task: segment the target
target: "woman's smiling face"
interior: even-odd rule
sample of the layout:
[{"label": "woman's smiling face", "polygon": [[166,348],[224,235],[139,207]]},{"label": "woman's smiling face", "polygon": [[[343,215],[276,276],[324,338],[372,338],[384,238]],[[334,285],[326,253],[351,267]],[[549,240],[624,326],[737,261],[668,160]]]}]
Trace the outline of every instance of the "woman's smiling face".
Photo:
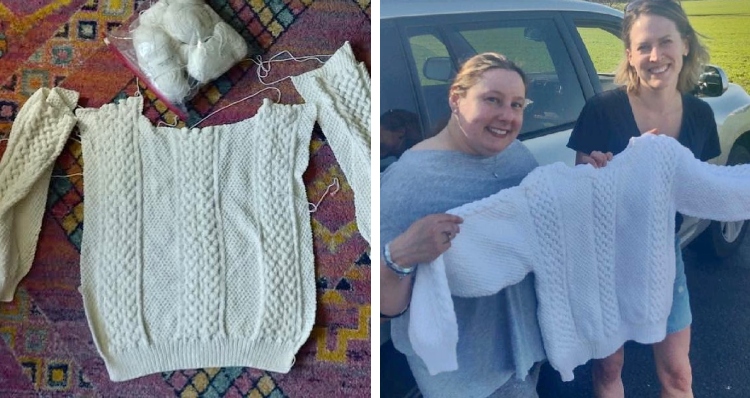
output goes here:
[{"label": "woman's smiling face", "polygon": [[676,89],[683,63],[683,58],[689,51],[686,40],[682,38],[674,22],[667,18],[658,15],[644,14],[636,19],[630,31],[630,47],[626,50],[629,64],[635,69],[642,87],[647,87],[655,90],[666,89]]},{"label": "woman's smiling face", "polygon": [[506,69],[496,68],[485,71],[473,86],[468,89],[463,96],[455,93],[451,95],[451,101],[464,142],[472,154],[484,156],[492,156],[504,150],[518,137],[523,121],[523,112],[525,104],[525,86],[521,77],[517,72]]}]

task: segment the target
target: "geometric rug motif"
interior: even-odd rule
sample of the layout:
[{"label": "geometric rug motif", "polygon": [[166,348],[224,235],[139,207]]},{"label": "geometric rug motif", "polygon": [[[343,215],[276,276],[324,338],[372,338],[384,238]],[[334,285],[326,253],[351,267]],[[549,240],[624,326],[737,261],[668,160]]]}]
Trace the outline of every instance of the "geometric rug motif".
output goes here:
[{"label": "geometric rug motif", "polygon": [[[248,368],[186,369],[152,375],[121,383],[112,383],[91,339],[79,291],[81,238],[85,225],[85,163],[76,128],[55,164],[37,251],[31,270],[21,283],[12,303],[0,303],[0,397],[51,396],[106,396],[309,397],[370,396],[370,287],[371,267],[368,246],[359,233],[355,221],[352,190],[317,124],[311,133],[309,166],[303,176],[309,201],[315,203],[324,198],[311,217],[317,298],[315,325],[308,341],[302,346],[290,373],[283,374]],[[7,135],[20,107],[37,88],[60,86],[81,92],[81,105],[97,107],[137,92],[144,96],[144,114],[154,123],[174,123],[174,115],[102,44],[105,33],[127,24],[143,1],[123,0],[55,0],[44,2],[0,0],[0,136]],[[252,54],[266,58],[286,50],[297,56],[333,53],[348,39],[358,59],[369,61],[371,1],[355,0],[208,0],[212,8],[247,40]],[[257,66],[248,59],[205,87],[187,104],[190,120],[178,122],[178,126],[188,125],[265,87],[256,78]],[[262,95],[221,111],[204,122],[202,126],[236,122],[256,114]],[[314,62],[274,64],[270,81],[319,67]],[[282,92],[282,104],[303,102],[288,79],[276,85]],[[328,186],[337,178],[340,188],[335,194],[324,195]],[[8,143],[0,142],[0,156]]]}]

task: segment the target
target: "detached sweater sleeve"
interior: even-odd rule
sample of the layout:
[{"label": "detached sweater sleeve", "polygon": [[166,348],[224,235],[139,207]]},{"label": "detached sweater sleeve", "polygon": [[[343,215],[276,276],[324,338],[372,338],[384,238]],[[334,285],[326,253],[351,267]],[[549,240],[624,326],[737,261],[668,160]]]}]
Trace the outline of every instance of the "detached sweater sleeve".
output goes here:
[{"label": "detached sweater sleeve", "polygon": [[704,219],[723,221],[738,221],[750,219],[750,165],[720,166],[702,162],[696,159],[689,150],[682,148],[677,148],[678,154],[675,179],[675,194],[676,210],[683,214]]},{"label": "detached sweater sleeve", "polygon": [[13,124],[7,149],[0,163],[0,301],[12,301],[16,287],[22,278],[28,273],[35,254],[38,237],[41,227],[53,165],[65,144],[76,121],[72,111],[78,100],[78,93],[60,88],[40,88],[24,104]]},{"label": "detached sweater sleeve", "polygon": [[530,221],[524,188],[520,186],[507,189],[489,197],[457,208],[448,212],[462,217],[461,231],[452,242],[450,249],[430,264],[419,268],[412,294],[410,314],[409,336],[413,349],[423,359],[431,375],[458,369],[457,354],[458,328],[451,295],[466,297],[476,297],[492,295],[509,286],[519,282],[530,272],[533,262],[533,227]]},{"label": "detached sweater sleeve", "polygon": [[364,239],[370,242],[370,204],[371,200],[370,167],[370,78],[364,64],[357,62],[347,41],[326,63],[323,67],[292,78],[293,83],[306,102],[318,104],[318,122],[323,131],[346,178],[354,193],[356,219],[359,230]]}]

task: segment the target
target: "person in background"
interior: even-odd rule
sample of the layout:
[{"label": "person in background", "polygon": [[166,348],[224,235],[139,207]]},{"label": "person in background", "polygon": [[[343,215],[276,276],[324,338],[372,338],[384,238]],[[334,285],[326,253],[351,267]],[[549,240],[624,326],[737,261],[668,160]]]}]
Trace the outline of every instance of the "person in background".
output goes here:
[{"label": "person in background", "polygon": [[380,167],[382,171],[395,161],[408,149],[421,139],[418,117],[415,113],[406,110],[398,109],[391,109],[381,115],[380,124]]},{"label": "person in background", "polygon": [[[708,104],[690,94],[696,85],[704,64],[708,61],[708,55],[680,4],[673,0],[636,0],[626,6],[622,30],[625,56],[616,74],[616,82],[625,86],[593,96],[582,109],[567,146],[576,151],[576,164],[586,163],[603,168],[612,157],[625,149],[630,138],[647,132],[671,136],[690,149],[697,158],[704,161],[718,156],[720,152],[718,133],[713,113]],[[692,397],[692,372],[689,359],[691,312],[679,239],[675,238],[676,276],[673,294],[673,304],[668,321],[666,339],[653,345],[657,374],[661,382],[661,397]],[[612,355],[594,362],[592,371],[595,394],[599,397],[624,397],[624,389],[621,376],[624,359],[624,351],[622,347]],[[676,230],[680,228],[682,217],[677,213]],[[654,167],[659,167],[658,159],[654,159]]]},{"label": "person in background", "polygon": [[430,375],[424,363],[412,350],[408,335],[410,294],[417,267],[433,260],[450,247],[451,241],[460,231],[461,218],[444,213],[450,209],[477,200],[517,184],[538,165],[531,153],[517,138],[523,122],[527,79],[521,68],[498,53],[481,53],[467,60],[460,69],[450,89],[448,101],[452,111],[450,120],[438,134],[419,143],[405,153],[381,175],[381,319],[391,319],[391,335],[395,348],[405,354],[421,392],[428,397],[535,397],[539,370],[537,364],[545,358],[536,312],[537,308],[533,275],[493,296],[471,299],[454,297],[453,301],[459,327],[458,370]]}]

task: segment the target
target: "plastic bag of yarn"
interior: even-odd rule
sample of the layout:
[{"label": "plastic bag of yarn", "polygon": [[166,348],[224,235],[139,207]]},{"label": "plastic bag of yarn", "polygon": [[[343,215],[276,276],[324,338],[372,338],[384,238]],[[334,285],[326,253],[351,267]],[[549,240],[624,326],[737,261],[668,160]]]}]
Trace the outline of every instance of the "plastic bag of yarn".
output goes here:
[{"label": "plastic bag of yarn", "polygon": [[185,104],[196,94],[201,87],[220,76],[248,55],[248,46],[244,39],[209,6],[202,0],[151,0],[143,3],[128,23],[106,34],[105,42],[120,58],[128,68],[132,70],[167,107],[185,120],[188,116]]}]

